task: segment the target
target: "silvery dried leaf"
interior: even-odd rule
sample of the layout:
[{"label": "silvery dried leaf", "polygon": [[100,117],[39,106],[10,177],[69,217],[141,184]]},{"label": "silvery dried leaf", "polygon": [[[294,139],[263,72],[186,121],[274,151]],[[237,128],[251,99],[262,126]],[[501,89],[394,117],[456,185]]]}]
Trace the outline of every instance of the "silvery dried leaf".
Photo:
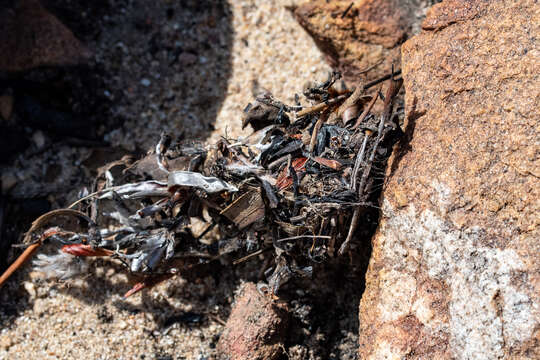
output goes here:
[{"label": "silvery dried leaf", "polygon": [[130,183],[123,185],[107,189],[107,188],[102,190],[102,194],[97,199],[113,199],[113,191],[119,195],[124,199],[135,198],[139,197],[142,194],[149,194],[153,196],[164,196],[168,195],[168,191],[165,187],[166,183],[161,182],[157,181],[143,181],[145,182],[134,183]]},{"label": "silvery dried leaf", "polygon": [[131,254],[125,254],[121,252],[116,252],[116,255],[127,260],[131,260],[130,268],[132,272],[147,271],[152,270],[160,263],[162,259],[170,259],[174,252],[174,238],[165,232],[161,232],[152,234],[141,232],[131,240],[132,245],[136,244],[138,251]]},{"label": "silvery dried leaf", "polygon": [[215,193],[223,191],[235,192],[239,190],[236,187],[231,185],[220,179],[215,177],[206,177],[199,173],[187,171],[174,171],[169,174],[168,181],[168,186],[171,187],[177,186],[192,187],[200,189],[208,193]]}]

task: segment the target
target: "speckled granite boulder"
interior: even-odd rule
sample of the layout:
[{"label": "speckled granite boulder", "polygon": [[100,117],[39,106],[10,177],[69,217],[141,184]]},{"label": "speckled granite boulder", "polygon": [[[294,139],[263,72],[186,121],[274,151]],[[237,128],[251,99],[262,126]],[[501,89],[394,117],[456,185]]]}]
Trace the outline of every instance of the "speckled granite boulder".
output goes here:
[{"label": "speckled granite boulder", "polygon": [[356,81],[363,69],[374,68],[366,74],[370,80],[390,72],[392,62],[399,69],[400,55],[400,45],[412,34],[418,31],[420,22],[424,12],[432,1],[396,0],[366,0],[360,1],[340,0],[334,1],[317,0],[304,3],[295,10],[295,15],[298,21],[314,39],[319,48],[325,53],[330,64],[340,70],[348,80]]},{"label": "speckled granite boulder", "polygon": [[254,283],[245,283],[236,296],[236,300],[225,328],[221,336],[217,347],[222,359],[239,360],[272,360],[279,356],[284,348],[283,342],[288,328],[289,314],[285,304],[280,304],[261,294]]},{"label": "speckled granite boulder", "polygon": [[367,286],[360,305],[360,359],[540,359],[540,121],[538,113],[540,94],[540,4],[534,0],[453,1],[444,1],[428,14],[423,27],[427,30],[403,44],[402,64],[406,96],[406,138],[389,162],[387,183],[384,192],[382,221],[373,242],[373,252],[367,275]]}]

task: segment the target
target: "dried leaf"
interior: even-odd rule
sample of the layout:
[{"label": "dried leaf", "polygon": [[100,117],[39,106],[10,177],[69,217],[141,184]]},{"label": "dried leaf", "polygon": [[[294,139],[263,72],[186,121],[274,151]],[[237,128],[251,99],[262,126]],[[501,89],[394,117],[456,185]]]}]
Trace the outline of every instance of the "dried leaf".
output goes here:
[{"label": "dried leaf", "polygon": [[198,188],[208,193],[215,193],[223,191],[235,192],[239,189],[216,177],[206,177],[199,173],[187,171],[175,171],[170,173],[169,172],[168,183],[169,189],[173,188],[177,186]]},{"label": "dried leaf", "polygon": [[223,215],[233,222],[241,230],[264,217],[265,211],[264,203],[259,189],[251,189],[238,198],[230,205],[219,214]]}]

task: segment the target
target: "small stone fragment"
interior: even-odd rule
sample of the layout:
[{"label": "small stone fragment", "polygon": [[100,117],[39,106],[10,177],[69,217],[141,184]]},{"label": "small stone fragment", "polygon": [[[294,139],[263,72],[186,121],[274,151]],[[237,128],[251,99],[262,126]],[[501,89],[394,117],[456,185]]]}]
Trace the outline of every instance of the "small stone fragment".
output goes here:
[{"label": "small stone fragment", "polygon": [[1,186],[2,193],[6,193],[10,190],[17,184],[18,180],[15,174],[11,172],[7,172],[3,174],[2,174],[0,178]]},{"label": "small stone fragment", "polygon": [[192,53],[186,52],[182,52],[178,57],[178,62],[184,66],[187,66],[195,64],[198,60],[198,56]]},{"label": "small stone fragment", "polygon": [[14,100],[12,95],[4,95],[0,96],[0,116],[5,120],[9,120],[11,117],[13,110],[13,106]]},{"label": "small stone fragment", "polygon": [[13,344],[13,341],[11,336],[7,335],[4,335],[0,337],[0,349],[7,351]]},{"label": "small stone fragment", "polygon": [[29,295],[31,299],[36,298],[37,294],[35,286],[32,282],[26,281],[22,284]]},{"label": "small stone fragment", "polygon": [[218,350],[223,357],[233,360],[264,360],[276,359],[281,353],[283,346],[283,342],[289,323],[288,314],[286,306],[275,302],[261,294],[254,283],[245,283],[238,293],[230,316],[218,343]]},{"label": "small stone fragment", "polygon": [[38,298],[34,300],[33,309],[34,314],[38,316],[45,314],[48,310],[49,303],[48,303],[47,299],[42,298]]},{"label": "small stone fragment", "polygon": [[39,131],[34,132],[32,136],[32,139],[38,149],[39,149],[43,148],[46,142],[46,139],[44,134],[42,131],[38,130]]}]

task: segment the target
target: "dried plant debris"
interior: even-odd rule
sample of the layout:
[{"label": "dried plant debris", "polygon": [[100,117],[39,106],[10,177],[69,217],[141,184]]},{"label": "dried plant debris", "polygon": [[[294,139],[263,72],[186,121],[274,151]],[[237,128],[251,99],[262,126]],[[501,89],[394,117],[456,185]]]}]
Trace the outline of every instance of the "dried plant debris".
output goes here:
[{"label": "dried plant debris", "polygon": [[[55,210],[37,219],[25,238],[26,251],[0,279],[0,285],[46,241],[61,244],[60,254],[51,256],[40,255],[33,263],[43,271],[62,280],[88,270],[82,258],[90,256],[112,257],[122,261],[130,273],[141,275],[141,280],[125,296],[215,259],[234,259],[233,264],[258,259],[260,254],[272,258],[265,273],[267,282],[259,284],[258,290],[275,298],[281,286],[294,277],[310,277],[314,264],[346,253],[366,210],[377,206],[377,199],[372,196],[375,179],[382,175],[375,170],[388,156],[400,132],[397,117],[393,115],[393,103],[402,83],[395,73],[356,89],[347,89],[340,80],[340,73],[333,73],[325,83],[308,86],[303,93],[306,105],[302,105],[298,96],[294,105],[285,104],[268,93],[261,94],[244,112],[243,127],[251,126],[255,131],[248,136],[235,139],[223,138],[216,144],[188,141],[176,142],[164,133],[155,147],[142,160],[123,159],[101,168],[91,193],[87,191],[67,209]],[[379,90],[368,96],[368,89],[386,80],[390,83],[384,96]],[[371,110],[380,97],[384,103],[382,114],[372,114]],[[76,219],[68,223],[65,218]]]}]

